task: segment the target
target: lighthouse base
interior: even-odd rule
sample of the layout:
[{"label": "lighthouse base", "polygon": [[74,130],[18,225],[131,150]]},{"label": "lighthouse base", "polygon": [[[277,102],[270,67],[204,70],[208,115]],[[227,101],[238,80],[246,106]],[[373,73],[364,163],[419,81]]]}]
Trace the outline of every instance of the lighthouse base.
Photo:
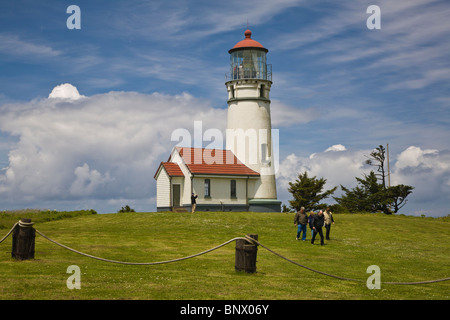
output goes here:
[{"label": "lighthouse base", "polygon": [[280,201],[276,199],[251,199],[248,201],[249,207],[249,211],[258,212],[281,212],[281,201]]}]

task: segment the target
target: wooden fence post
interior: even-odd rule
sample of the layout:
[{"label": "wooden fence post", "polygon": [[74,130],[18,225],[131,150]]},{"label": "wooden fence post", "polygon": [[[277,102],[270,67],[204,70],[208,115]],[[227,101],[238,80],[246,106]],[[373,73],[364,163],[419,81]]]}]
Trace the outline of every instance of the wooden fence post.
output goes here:
[{"label": "wooden fence post", "polygon": [[[236,239],[235,260],[235,271],[244,271],[248,273],[252,273],[256,272],[257,245],[254,244],[247,240],[243,239]],[[248,234],[246,235],[258,241],[258,234]]]},{"label": "wooden fence post", "polygon": [[16,226],[13,231],[12,252],[12,257],[17,260],[21,260],[34,259],[35,247],[35,230],[32,226],[33,224],[30,219],[22,218]]}]

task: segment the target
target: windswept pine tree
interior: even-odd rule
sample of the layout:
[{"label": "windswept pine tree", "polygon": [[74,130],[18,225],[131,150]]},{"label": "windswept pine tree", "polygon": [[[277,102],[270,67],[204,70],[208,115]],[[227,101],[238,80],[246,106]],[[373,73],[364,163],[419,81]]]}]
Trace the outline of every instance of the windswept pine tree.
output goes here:
[{"label": "windswept pine tree", "polygon": [[293,182],[289,182],[289,187],[288,191],[292,194],[294,200],[289,200],[289,203],[292,208],[298,211],[302,207],[304,207],[306,211],[315,210],[320,208],[320,202],[333,194],[337,188],[337,187],[322,192],[327,180],[323,178],[317,179],[316,176],[312,177],[308,177],[306,170],[304,173],[299,173],[297,179]]}]

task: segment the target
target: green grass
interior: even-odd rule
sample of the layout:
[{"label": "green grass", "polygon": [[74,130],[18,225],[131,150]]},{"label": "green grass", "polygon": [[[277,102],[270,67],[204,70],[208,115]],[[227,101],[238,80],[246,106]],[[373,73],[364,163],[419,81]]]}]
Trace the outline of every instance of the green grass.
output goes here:
[{"label": "green grass", "polygon": [[[191,255],[216,246],[230,239],[250,233],[258,234],[260,243],[292,260],[314,269],[344,277],[359,279],[363,282],[345,281],[325,276],[297,266],[259,247],[256,273],[250,274],[235,271],[235,242],[207,254],[179,262],[149,266],[123,265],[94,260],[60,247],[36,234],[35,260],[17,261],[11,258],[11,237],[0,244],[0,300],[17,299],[140,299],[189,300],[206,299],[257,300],[364,299],[422,299],[447,300],[450,295],[450,281],[418,285],[390,285],[382,282],[407,282],[431,280],[449,277],[450,222],[446,219],[439,219],[377,214],[336,214],[330,240],[323,246],[295,240],[296,229],[293,224],[293,213],[234,213],[200,212],[195,214],[185,213],[147,213],[85,214],[59,220],[43,219],[48,213],[37,213],[31,218],[36,222],[34,227],[52,239],[82,252],[108,259],[132,262],[152,262],[169,260]],[[369,290],[365,283],[370,274],[365,272],[369,265],[378,265],[381,270],[381,289]],[[69,290],[65,283],[70,275],[66,271],[71,264],[81,268],[81,290]],[[8,228],[0,229],[2,238],[13,224],[5,215],[0,223],[5,225],[9,222]],[[307,240],[311,240],[309,227]]]}]

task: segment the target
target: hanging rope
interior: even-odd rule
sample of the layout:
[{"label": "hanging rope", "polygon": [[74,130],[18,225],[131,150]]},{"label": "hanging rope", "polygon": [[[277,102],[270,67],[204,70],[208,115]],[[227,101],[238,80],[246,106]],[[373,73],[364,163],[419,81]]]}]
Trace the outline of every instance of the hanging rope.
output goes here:
[{"label": "hanging rope", "polygon": [[256,240],[247,236],[246,237],[247,240],[254,243],[255,244],[259,245],[270,252],[278,256],[283,259],[287,260],[291,263],[314,272],[328,276],[342,280],[355,281],[359,282],[365,280],[361,280],[355,279],[342,277],[335,275],[316,270],[306,266],[300,264],[276,252],[265,246]]},{"label": "hanging rope", "polygon": [[13,231],[16,226],[19,222],[16,222],[12,228],[10,230],[0,241],[1,244],[6,238],[8,238],[8,237]]},{"label": "hanging rope", "polygon": [[[192,258],[211,252],[224,246],[236,240],[241,239],[245,240],[251,244],[258,245],[275,255],[291,263],[316,273],[342,280],[358,282],[364,282],[367,280],[349,278],[323,272],[306,266],[292,260],[278,253],[264,245],[258,241],[246,235],[245,237],[237,237],[229,240],[217,246],[199,253],[184,257],[170,260],[155,262],[127,262],[108,259],[98,257],[88,254],[79,251],[62,244],[46,236],[38,230],[34,230],[44,238],[55,244],[78,254],[91,258],[106,262],[128,265],[154,265],[170,263],[184,260]],[[382,282],[383,284],[402,285],[414,285],[432,283],[446,281],[450,280],[450,277],[440,279],[414,282]],[[12,232],[17,225],[24,227],[30,227],[34,224],[31,222],[29,223],[18,221],[11,229],[0,241],[1,244]]]},{"label": "hanging rope", "polygon": [[[262,247],[281,258],[286,260],[296,265],[314,272],[324,275],[342,280],[352,281],[359,282],[366,282],[366,280],[348,278],[335,275],[316,270],[298,263],[276,252],[265,246],[256,240],[245,235],[246,240]],[[446,281],[450,280],[450,276],[446,278],[433,280],[414,282],[381,282],[382,284],[405,285],[412,285],[432,283]]]},{"label": "hanging rope", "polygon": [[227,241],[226,242],[215,247],[199,253],[192,255],[180,258],[170,260],[155,262],[126,262],[107,259],[102,258],[87,254],[76,250],[55,241],[49,238],[40,232],[41,231],[36,230],[37,233],[46,239],[62,247],[78,254],[102,261],[121,264],[132,265],[153,265],[170,263],[184,260],[199,256],[215,250],[228,244],[229,243],[238,239],[246,239],[240,237],[234,238]]}]

